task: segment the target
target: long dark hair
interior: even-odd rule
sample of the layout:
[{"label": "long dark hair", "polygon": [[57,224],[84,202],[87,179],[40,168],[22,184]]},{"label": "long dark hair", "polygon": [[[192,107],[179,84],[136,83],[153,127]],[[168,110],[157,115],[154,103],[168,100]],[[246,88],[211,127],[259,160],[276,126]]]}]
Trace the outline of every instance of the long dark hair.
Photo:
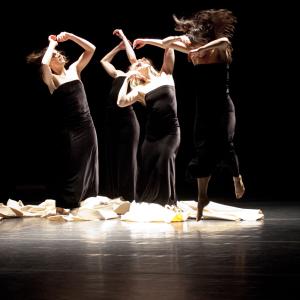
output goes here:
[{"label": "long dark hair", "polygon": [[224,9],[210,9],[208,10],[202,10],[197,12],[192,16],[188,18],[177,18],[174,14],[173,16],[175,23],[175,30],[180,31],[186,34],[190,37],[192,43],[197,44],[204,44],[218,38],[223,37],[231,38],[234,32],[237,19],[230,10]]}]

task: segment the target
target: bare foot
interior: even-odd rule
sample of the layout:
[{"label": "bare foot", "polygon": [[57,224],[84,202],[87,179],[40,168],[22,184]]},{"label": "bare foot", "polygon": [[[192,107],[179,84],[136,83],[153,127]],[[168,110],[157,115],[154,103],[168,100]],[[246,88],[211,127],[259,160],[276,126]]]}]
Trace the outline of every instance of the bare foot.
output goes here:
[{"label": "bare foot", "polygon": [[242,177],[240,174],[238,177],[233,177],[234,182],[234,186],[235,190],[236,199],[241,199],[243,196],[245,192],[245,187],[243,182]]},{"label": "bare foot", "polygon": [[209,201],[207,197],[204,197],[200,198],[199,196],[198,201],[197,216],[196,221],[200,221],[203,215],[203,210],[205,206],[209,204]]}]

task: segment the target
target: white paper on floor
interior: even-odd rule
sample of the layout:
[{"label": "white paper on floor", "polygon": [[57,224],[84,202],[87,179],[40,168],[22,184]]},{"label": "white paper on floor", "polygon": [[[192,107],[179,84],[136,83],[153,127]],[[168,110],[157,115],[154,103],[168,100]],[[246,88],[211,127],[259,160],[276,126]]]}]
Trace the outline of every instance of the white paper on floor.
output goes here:
[{"label": "white paper on floor", "polygon": [[[124,201],[120,198],[112,199],[101,196],[91,197],[81,202],[80,207],[72,210],[66,215],[56,214],[56,204],[55,200],[51,199],[46,200],[38,205],[24,205],[22,201],[18,201],[9,199],[6,205],[0,202],[0,219],[16,217],[43,217],[53,221],[80,221],[117,219],[120,215],[122,221],[137,222],[163,222],[167,223],[176,222],[182,222],[188,219],[195,219],[197,214],[197,201],[178,201],[176,206],[162,206],[158,204],[150,203],[140,203]],[[217,203],[212,201],[203,209],[203,220],[208,219],[214,219],[234,221],[255,221],[263,219],[264,215],[260,209],[246,209]]]}]

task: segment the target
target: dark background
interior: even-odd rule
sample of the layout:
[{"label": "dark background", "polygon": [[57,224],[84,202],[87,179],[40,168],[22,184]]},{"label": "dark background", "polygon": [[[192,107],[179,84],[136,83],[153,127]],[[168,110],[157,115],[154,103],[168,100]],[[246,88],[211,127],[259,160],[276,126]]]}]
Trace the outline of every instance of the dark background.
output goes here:
[{"label": "dark background", "polygon": [[[2,81],[2,153],[1,172],[3,176],[0,202],[6,202],[7,198],[19,199],[29,202],[43,200],[43,187],[48,179],[48,167],[51,162],[51,133],[52,119],[47,87],[40,81],[36,70],[25,62],[26,55],[48,45],[47,35],[67,31],[83,37],[95,44],[97,48],[93,59],[82,73],[82,80],[85,85],[91,111],[97,130],[101,163],[101,136],[104,100],[107,96],[111,85],[111,79],[101,67],[99,60],[119,42],[118,38],[112,35],[114,29],[121,28],[130,40],[140,37],[164,38],[169,35],[174,35],[172,14],[179,16],[188,16],[197,10],[211,8],[226,8],[232,10],[238,19],[236,30],[232,43],[234,48],[231,72],[231,95],[236,106],[237,124],[235,141],[246,188],[245,197],[249,199],[275,199],[281,201],[296,200],[297,175],[292,175],[296,170],[297,152],[294,146],[296,142],[295,124],[292,127],[295,97],[289,96],[290,87],[285,84],[289,77],[284,73],[286,61],[292,61],[286,45],[287,37],[287,17],[285,12],[294,9],[286,4],[285,7],[264,6],[258,1],[184,1],[176,4],[171,1],[131,1],[119,3],[115,1],[97,4],[93,1],[83,1],[78,4],[64,1],[36,2],[32,1],[25,4],[9,3],[10,8],[3,11],[8,21],[2,24],[2,63],[4,79]],[[179,199],[194,199],[196,195],[196,182],[187,182],[185,178],[185,169],[192,153],[192,138],[194,105],[190,75],[192,65],[188,62],[185,54],[176,51],[176,59],[174,75],[177,90],[178,114],[181,127],[181,144],[177,159],[177,186]],[[211,182],[209,193],[214,196],[233,196],[232,176],[226,171],[219,171]],[[137,51],[137,57],[148,56],[159,68],[163,55],[163,50],[152,46],[147,46]],[[58,46],[71,58],[77,56],[81,49],[71,41]],[[125,52],[118,55],[113,62],[117,68],[126,69],[128,64]],[[135,106],[142,127],[143,121],[143,111],[139,104]]]}]

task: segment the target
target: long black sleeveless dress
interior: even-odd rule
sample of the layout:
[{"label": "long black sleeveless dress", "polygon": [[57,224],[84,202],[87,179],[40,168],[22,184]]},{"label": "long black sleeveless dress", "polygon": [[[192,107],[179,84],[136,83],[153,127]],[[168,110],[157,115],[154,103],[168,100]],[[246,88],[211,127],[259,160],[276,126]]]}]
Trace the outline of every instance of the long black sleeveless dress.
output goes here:
[{"label": "long black sleeveless dress", "polygon": [[79,206],[79,203],[89,197],[97,196],[99,187],[98,145],[96,132],[87,100],[85,90],[83,84],[80,80],[74,80],[60,85],[51,96],[55,108],[53,117],[55,119],[57,138],[55,158],[53,165],[55,179],[52,186],[52,194],[57,206],[67,208],[74,208]]},{"label": "long black sleeveless dress", "polygon": [[180,142],[180,131],[179,122],[177,116],[177,107],[175,86],[163,85],[153,90],[146,94],[146,99],[147,118],[145,132],[145,137],[141,149],[141,157],[139,168],[137,186],[137,202],[142,202],[155,203],[163,205],[167,204],[172,205],[176,204],[175,167],[175,160],[178,150]]},{"label": "long black sleeveless dress", "polygon": [[131,201],[135,200],[136,196],[137,164],[137,153],[140,131],[140,127],[134,110],[132,106],[121,108],[117,105],[117,100],[120,89],[126,77],[124,76],[120,76],[114,79],[106,104],[105,119],[103,131],[103,162],[101,157],[100,178],[101,176],[100,194],[112,198],[122,197],[126,200]]},{"label": "long black sleeveless dress", "polygon": [[192,178],[209,177],[216,167],[221,166],[225,166],[230,168],[234,176],[239,176],[239,164],[233,141],[234,137],[236,121],[235,108],[229,93],[229,65],[220,63],[222,64],[207,64],[194,66],[194,77],[196,80],[197,89],[195,123],[194,132],[195,156],[188,165],[188,173]]}]

